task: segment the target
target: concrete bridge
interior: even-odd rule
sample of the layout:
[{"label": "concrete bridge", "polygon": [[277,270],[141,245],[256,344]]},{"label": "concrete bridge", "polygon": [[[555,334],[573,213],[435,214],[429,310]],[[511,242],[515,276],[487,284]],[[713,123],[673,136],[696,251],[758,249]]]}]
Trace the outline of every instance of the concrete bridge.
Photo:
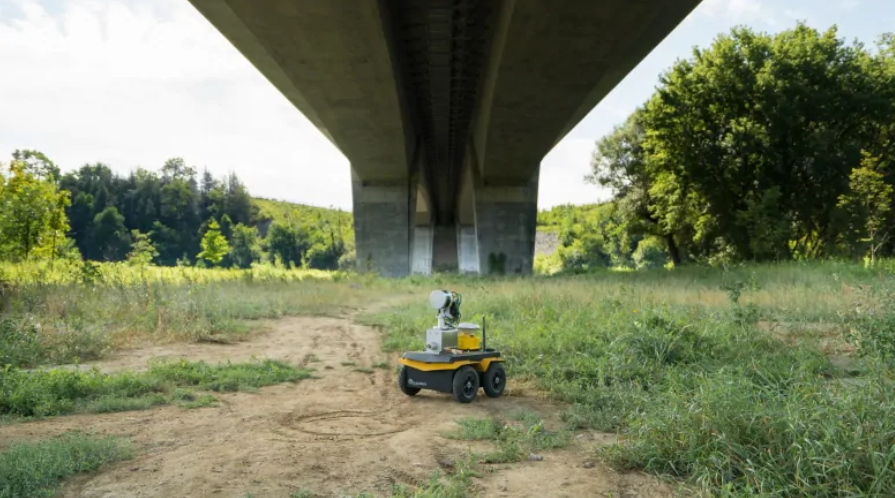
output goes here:
[{"label": "concrete bridge", "polygon": [[480,273],[531,273],[534,253],[539,171],[542,158],[631,70],[693,10],[700,0],[189,0],[240,51],[348,158],[351,164],[358,270],[373,270],[388,277],[441,270]]}]

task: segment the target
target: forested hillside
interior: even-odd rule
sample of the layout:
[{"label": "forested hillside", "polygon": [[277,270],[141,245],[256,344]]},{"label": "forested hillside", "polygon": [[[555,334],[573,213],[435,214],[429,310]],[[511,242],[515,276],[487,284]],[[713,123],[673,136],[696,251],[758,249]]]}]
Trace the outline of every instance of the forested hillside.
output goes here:
[{"label": "forested hillside", "polygon": [[254,199],[235,174],[217,180],[207,171],[200,174],[179,158],[169,159],[158,172],[140,168],[123,177],[114,173],[107,164],[89,164],[63,175],[55,164],[40,151],[16,151],[4,171],[0,191],[0,259],[18,261],[37,258],[73,257],[99,261],[133,260],[166,266],[183,265],[250,267],[253,262],[266,261],[322,269],[335,269],[341,264],[350,266],[353,234],[351,215],[326,209]]}]

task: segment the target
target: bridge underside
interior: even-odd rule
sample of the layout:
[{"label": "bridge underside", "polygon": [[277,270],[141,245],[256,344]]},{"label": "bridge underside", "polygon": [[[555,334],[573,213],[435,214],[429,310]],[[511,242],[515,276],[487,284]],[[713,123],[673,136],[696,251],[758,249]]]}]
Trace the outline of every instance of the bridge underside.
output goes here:
[{"label": "bridge underside", "polygon": [[441,270],[480,273],[530,273],[533,264],[539,165],[550,149],[700,2],[696,0],[379,0],[364,2],[351,0],[190,0],[273,84],[347,156],[351,161],[358,268],[395,276]]}]

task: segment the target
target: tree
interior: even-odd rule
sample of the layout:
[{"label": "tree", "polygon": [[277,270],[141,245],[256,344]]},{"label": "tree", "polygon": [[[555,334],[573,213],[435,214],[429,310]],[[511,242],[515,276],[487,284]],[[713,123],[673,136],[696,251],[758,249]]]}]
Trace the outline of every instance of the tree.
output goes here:
[{"label": "tree", "polygon": [[52,162],[46,155],[39,151],[33,150],[17,150],[13,152],[13,158],[17,161],[24,163],[27,171],[35,176],[39,181],[47,180],[54,184],[58,182],[61,176],[59,167]]},{"label": "tree", "polygon": [[192,255],[198,252],[199,241],[197,236],[201,223],[199,216],[197,193],[194,187],[194,179],[189,176],[191,169],[183,169],[175,163],[168,162],[165,167],[162,179],[160,193],[160,222],[174,230],[178,234],[177,247],[177,253],[187,252]]},{"label": "tree", "polygon": [[70,225],[66,213],[66,209],[71,205],[69,192],[65,191],[61,191],[55,197],[55,206],[49,214],[47,226],[51,234],[51,258],[55,259],[59,253],[69,247],[66,235],[70,229]]},{"label": "tree", "polygon": [[128,263],[135,266],[145,267],[151,265],[153,261],[159,254],[152,242],[149,234],[140,232],[139,230],[131,230],[131,250],[127,257]]},{"label": "tree", "polygon": [[231,174],[227,177],[226,188],[226,203],[225,212],[233,223],[240,223],[247,224],[251,222],[254,213],[251,198],[248,191],[244,185],[239,179],[236,174]]},{"label": "tree", "polygon": [[25,162],[14,159],[8,167],[9,175],[5,178],[0,176],[0,255],[17,259],[26,259],[36,252],[47,252],[51,257],[55,257],[58,244],[62,241],[68,223],[64,211],[68,204],[68,192],[58,192],[54,183],[50,180],[40,180]]},{"label": "tree", "polygon": [[240,223],[234,226],[230,250],[228,257],[232,265],[241,268],[250,268],[252,263],[260,259],[259,236],[257,228],[244,225]]},{"label": "tree", "polygon": [[[686,258],[711,262],[751,259],[757,261],[833,255],[842,248],[843,208],[836,203],[852,189],[852,169],[865,152],[878,159],[882,184],[895,185],[895,170],[887,166],[895,154],[895,45],[895,36],[883,36],[873,56],[859,44],[848,45],[838,37],[835,26],[823,33],[798,23],[794,28],[772,36],[741,27],[721,35],[706,49],[695,49],[691,58],[678,61],[662,76],[655,94],[622,125],[597,142],[588,181],[613,189],[615,206],[629,235],[662,237],[675,264]],[[888,237],[875,241],[873,251],[895,250]],[[876,233],[882,237],[895,221],[887,216]]]},{"label": "tree", "polygon": [[168,159],[162,167],[162,177],[163,181],[168,182],[178,180],[182,180],[186,181],[195,177],[195,169],[187,166],[183,158],[178,157]]},{"label": "tree", "polygon": [[[668,174],[679,187],[669,192],[680,200],[683,192],[695,194],[701,201],[699,218],[691,220],[698,241],[713,252],[729,250],[736,258],[769,259],[789,252],[789,239],[806,240],[818,256],[831,247],[838,231],[833,223],[836,198],[847,189],[849,171],[870,139],[867,122],[884,118],[874,106],[877,101],[872,78],[866,74],[866,55],[859,46],[847,46],[837,38],[835,28],[822,33],[800,24],[773,37],[741,27],[717,38],[709,49],[695,51],[693,59],[677,63],[665,76],[647,109],[645,149],[652,166]],[[755,232],[746,226],[754,217],[740,215],[760,205],[765,211],[780,213],[796,229],[794,233],[764,239],[763,244],[775,243],[756,254],[751,239]],[[671,200],[671,208],[680,204],[679,200]]]},{"label": "tree", "polygon": [[202,250],[196,257],[207,261],[214,265],[218,265],[230,249],[227,239],[220,233],[220,227],[217,221],[213,219],[209,222],[208,228],[201,240],[201,246]]},{"label": "tree", "polygon": [[643,269],[660,268],[665,265],[668,260],[668,253],[663,250],[664,249],[661,238],[651,236],[641,240],[638,245],[632,256],[634,266],[638,269]]},{"label": "tree", "polygon": [[175,266],[178,259],[182,254],[180,251],[179,236],[177,232],[171,228],[164,225],[159,221],[156,220],[152,226],[151,235],[151,239],[159,254],[156,260],[162,265],[171,266]]},{"label": "tree", "polygon": [[233,223],[230,217],[225,213],[220,220],[220,230],[223,236],[229,240],[232,238],[233,227]]},{"label": "tree", "polygon": [[124,224],[124,218],[115,207],[108,207],[95,216],[93,224],[93,238],[97,252],[95,256],[99,259],[107,261],[120,261],[125,258],[131,242],[129,233]]},{"label": "tree", "polygon": [[269,257],[271,262],[275,262],[278,257],[284,264],[297,267],[302,265],[306,253],[311,246],[310,237],[307,230],[302,227],[298,227],[278,222],[272,224],[268,234],[267,241],[269,249]]},{"label": "tree", "polygon": [[849,191],[841,196],[837,205],[846,212],[850,222],[850,229],[852,233],[858,235],[858,240],[866,245],[869,252],[871,265],[875,263],[879,249],[887,242],[891,226],[888,219],[891,210],[893,199],[893,186],[885,183],[883,174],[878,171],[879,159],[866,154],[860,167],[854,169],[849,178]]},{"label": "tree", "polygon": [[657,180],[664,177],[648,167],[647,158],[643,147],[646,136],[644,121],[645,110],[639,107],[626,121],[623,125],[615,127],[611,133],[597,141],[591,163],[592,172],[584,178],[586,182],[610,188],[613,192],[615,200],[614,207],[623,219],[623,229],[639,235],[654,235],[662,238],[666,243],[668,252],[676,266],[682,263],[676,232],[681,232],[679,225],[686,223],[682,219],[680,223],[670,222],[674,218],[668,217],[664,219],[657,215],[660,210],[660,204],[654,199],[656,192],[664,192],[653,187],[668,187],[672,182],[661,183]]},{"label": "tree", "polygon": [[77,193],[67,212],[70,220],[70,234],[75,240],[78,247],[85,256],[90,257],[95,253],[95,244],[92,238],[92,225],[96,214],[94,210],[94,197],[90,194],[82,191]]},{"label": "tree", "polygon": [[788,243],[791,239],[791,222],[779,212],[780,198],[781,194],[779,186],[773,186],[762,192],[751,192],[746,200],[746,208],[737,212],[737,224],[745,228],[748,235],[750,257],[754,260],[782,259],[788,257]]}]

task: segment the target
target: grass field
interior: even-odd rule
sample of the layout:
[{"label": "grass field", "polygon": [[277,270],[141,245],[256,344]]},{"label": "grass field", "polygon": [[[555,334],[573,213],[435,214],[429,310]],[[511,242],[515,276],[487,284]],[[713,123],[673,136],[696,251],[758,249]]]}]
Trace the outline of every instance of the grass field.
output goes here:
[{"label": "grass field", "polygon": [[[435,320],[425,298],[433,288],[449,288],[464,294],[464,322],[487,316],[489,343],[505,352],[513,381],[527,380],[568,405],[562,416],[569,426],[619,433],[621,442],[594,455],[618,468],[639,469],[669,478],[704,496],[895,496],[895,389],[892,366],[895,349],[895,274],[885,269],[870,270],[856,264],[833,262],[740,267],[728,270],[701,268],[529,278],[523,280],[437,277],[389,281],[339,274],[310,274],[264,267],[249,271],[102,268],[103,278],[88,282],[70,276],[80,271],[1,266],[8,288],[0,331],[0,361],[14,366],[0,380],[3,390],[30,374],[15,369],[103,356],[112,350],[144,343],[184,340],[232,340],[252,330],[246,320],[294,314],[336,314],[367,308],[359,320],[382,327],[384,348],[391,351],[421,347],[420,333]],[[462,428],[498,440],[498,451],[515,448],[512,436],[468,420]],[[139,382],[168,384],[160,393],[171,403],[183,383],[157,373]],[[72,400],[69,410],[90,410]]]},{"label": "grass field", "polygon": [[0,315],[0,362],[26,368],[48,363],[71,363],[98,359],[117,349],[182,341],[228,342],[242,338],[250,329],[245,321],[293,315],[323,315],[349,312],[384,292],[392,294],[406,292],[407,284],[312,270],[290,270],[263,264],[249,270],[179,268],[137,268],[121,264],[90,265],[88,271],[80,264],[62,262],[52,265],[22,265],[0,264],[0,282],[5,282],[6,296],[0,295],[0,309],[7,313]]},{"label": "grass field", "polygon": [[79,433],[70,433],[58,438],[53,438],[35,443],[27,442],[14,443],[8,448],[0,452],[0,498],[42,498],[56,495],[60,481],[75,474],[97,470],[106,464],[127,459],[133,454],[133,449],[129,443],[116,438],[102,437]]},{"label": "grass field", "polygon": [[[747,267],[730,271],[695,269],[641,273],[609,273],[585,276],[456,286],[466,300],[467,319],[479,322],[481,313],[489,318],[489,341],[507,355],[510,377],[528,377],[557,398],[572,404],[564,418],[574,425],[619,433],[625,442],[608,448],[600,457],[620,468],[641,469],[685,482],[694,489],[713,496],[895,496],[895,420],[890,415],[895,407],[895,391],[890,363],[895,327],[895,277],[847,264],[824,264]],[[377,313],[364,319],[383,326],[386,348],[395,351],[419,345],[418,333],[432,321],[431,311],[422,303],[403,309]]]}]

